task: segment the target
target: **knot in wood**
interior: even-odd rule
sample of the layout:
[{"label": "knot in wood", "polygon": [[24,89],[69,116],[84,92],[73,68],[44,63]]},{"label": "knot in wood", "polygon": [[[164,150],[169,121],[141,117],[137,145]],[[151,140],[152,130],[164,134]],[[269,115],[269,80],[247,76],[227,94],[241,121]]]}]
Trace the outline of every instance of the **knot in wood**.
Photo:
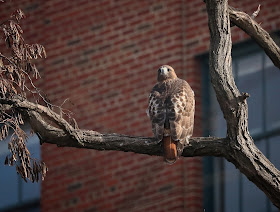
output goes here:
[{"label": "knot in wood", "polygon": [[249,93],[244,92],[243,91],[241,96],[239,96],[240,101],[243,102],[248,98],[250,97]]}]

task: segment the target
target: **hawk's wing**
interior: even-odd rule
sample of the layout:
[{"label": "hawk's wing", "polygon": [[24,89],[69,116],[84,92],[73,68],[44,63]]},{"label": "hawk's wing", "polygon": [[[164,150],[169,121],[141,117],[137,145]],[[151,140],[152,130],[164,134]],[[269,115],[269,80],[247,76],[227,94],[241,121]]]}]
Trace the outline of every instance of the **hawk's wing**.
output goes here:
[{"label": "hawk's wing", "polygon": [[166,116],[166,110],[164,105],[163,92],[165,92],[165,88],[162,86],[158,86],[158,84],[156,84],[152,90],[149,97],[149,102],[148,111],[147,111],[151,121],[152,125],[152,130],[154,134],[156,139],[159,141],[161,141],[163,137],[164,128],[164,124]]},{"label": "hawk's wing", "polygon": [[167,104],[167,114],[169,118],[170,128],[171,132],[171,136],[173,140],[178,141],[177,149],[179,154],[180,155],[184,147],[184,145],[188,143],[188,138],[192,136],[193,131],[194,119],[195,105],[194,92],[186,81],[179,79],[174,82],[172,90],[170,96],[170,100]]}]

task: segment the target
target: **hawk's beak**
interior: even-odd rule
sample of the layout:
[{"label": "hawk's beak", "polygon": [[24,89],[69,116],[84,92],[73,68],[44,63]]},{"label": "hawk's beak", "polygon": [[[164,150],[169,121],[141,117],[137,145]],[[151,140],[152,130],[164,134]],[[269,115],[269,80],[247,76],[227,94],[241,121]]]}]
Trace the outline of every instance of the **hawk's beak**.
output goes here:
[{"label": "hawk's beak", "polygon": [[166,75],[168,72],[166,68],[162,67],[157,71],[161,74],[159,75]]}]

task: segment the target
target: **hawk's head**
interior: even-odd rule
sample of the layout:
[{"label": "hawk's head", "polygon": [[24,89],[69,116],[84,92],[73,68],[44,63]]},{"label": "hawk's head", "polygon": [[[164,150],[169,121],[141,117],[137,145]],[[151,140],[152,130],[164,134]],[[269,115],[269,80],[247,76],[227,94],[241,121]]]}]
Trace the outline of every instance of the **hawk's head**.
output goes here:
[{"label": "hawk's head", "polygon": [[167,65],[165,65],[161,66],[158,70],[158,79],[157,77],[158,82],[162,82],[166,80],[173,79],[177,78],[177,76],[174,70],[171,66]]}]

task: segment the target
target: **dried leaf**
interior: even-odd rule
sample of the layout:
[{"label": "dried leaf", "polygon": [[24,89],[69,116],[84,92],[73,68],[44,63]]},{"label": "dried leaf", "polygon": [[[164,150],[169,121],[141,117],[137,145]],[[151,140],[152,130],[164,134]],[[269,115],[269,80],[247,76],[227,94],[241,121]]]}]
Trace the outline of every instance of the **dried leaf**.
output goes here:
[{"label": "dried leaf", "polygon": [[32,69],[34,73],[35,77],[35,79],[39,79],[37,78],[40,77],[39,72],[37,69],[35,64],[32,64]]},{"label": "dried leaf", "polygon": [[8,126],[6,125],[4,125],[4,127],[6,135],[8,135]]},{"label": "dried leaf", "polygon": [[30,136],[34,135],[34,133],[35,133],[33,129],[31,129],[30,132]]},{"label": "dried leaf", "polygon": [[23,32],[23,31],[19,24],[15,24],[16,28],[17,28],[18,32],[22,34]]},{"label": "dried leaf", "polygon": [[35,173],[39,171],[38,166],[35,160],[33,160],[33,173]]},{"label": "dried leaf", "polygon": [[17,9],[19,10],[16,10],[15,15],[16,19],[19,21],[21,19],[25,18],[25,15],[21,9]]},{"label": "dried leaf", "polygon": [[17,161],[17,159],[16,154],[13,154],[12,157],[13,161]]},{"label": "dried leaf", "polygon": [[42,46],[42,49],[44,56],[45,59],[47,56],[46,51],[44,47],[45,46]]},{"label": "dried leaf", "polygon": [[35,173],[35,178],[36,182],[39,182],[39,173]]},{"label": "dried leaf", "polygon": [[12,32],[13,35],[17,30],[14,22],[14,21],[10,21],[10,28]]},{"label": "dried leaf", "polygon": [[18,165],[16,165],[16,170],[18,174],[20,174],[20,170]]},{"label": "dried leaf", "polygon": [[17,94],[17,92],[16,88],[12,85],[11,84],[11,88],[13,92],[13,93]]},{"label": "dried leaf", "polygon": [[27,174],[26,165],[23,159],[20,161],[22,162],[22,166],[25,179],[26,177],[27,179]]},{"label": "dried leaf", "polygon": [[6,156],[4,164],[7,165],[8,165],[8,160],[9,162],[8,156]]},{"label": "dried leaf", "polygon": [[14,162],[13,157],[10,157],[9,160],[9,166],[13,166],[14,164]]},{"label": "dried leaf", "polygon": [[0,58],[0,68],[4,69],[4,65],[3,60],[4,59]]},{"label": "dried leaf", "polygon": [[29,159],[30,153],[29,151],[26,147],[25,152],[26,150],[26,154],[28,157]]},{"label": "dried leaf", "polygon": [[25,178],[22,174],[22,178],[27,184],[26,176]]},{"label": "dried leaf", "polygon": [[1,129],[1,134],[3,138],[3,139],[7,137],[8,134],[7,125],[4,125]]},{"label": "dried leaf", "polygon": [[22,118],[22,115],[20,114],[18,114],[19,123],[22,125],[24,124],[24,122]]},{"label": "dried leaf", "polygon": [[41,167],[42,173],[41,171],[42,175],[42,180],[44,180],[44,176],[45,177],[48,170],[48,169],[45,163],[43,162],[41,162],[41,165],[42,169]]},{"label": "dried leaf", "polygon": [[11,48],[12,45],[10,40],[10,36],[7,36],[5,40],[6,44],[7,44],[8,48]]},{"label": "dried leaf", "polygon": [[[45,100],[34,85],[29,73],[32,73],[36,78],[40,77],[39,72],[36,67],[32,62],[32,59],[42,58],[46,56],[45,48],[41,45],[35,44],[30,45],[26,44],[22,35],[23,31],[18,21],[25,16],[22,10],[17,10],[11,15],[12,19],[5,22],[2,26],[2,32],[3,32],[6,45],[10,48],[9,56],[0,54],[0,98],[9,98],[15,94],[20,95],[24,98],[27,96],[25,90],[32,92],[32,94],[37,94]],[[0,130],[0,139],[3,139],[8,136],[9,130],[13,131],[8,145],[11,155],[5,159],[5,163],[11,165],[16,165],[16,169],[19,174],[26,181],[27,178],[33,182],[39,180],[40,176],[44,178],[48,169],[45,164],[40,162],[40,164],[30,157],[30,153],[26,145],[27,134],[21,129],[20,125],[24,124],[24,122],[21,114],[12,109],[5,113],[3,112],[0,117],[1,122],[4,123]]]}]

